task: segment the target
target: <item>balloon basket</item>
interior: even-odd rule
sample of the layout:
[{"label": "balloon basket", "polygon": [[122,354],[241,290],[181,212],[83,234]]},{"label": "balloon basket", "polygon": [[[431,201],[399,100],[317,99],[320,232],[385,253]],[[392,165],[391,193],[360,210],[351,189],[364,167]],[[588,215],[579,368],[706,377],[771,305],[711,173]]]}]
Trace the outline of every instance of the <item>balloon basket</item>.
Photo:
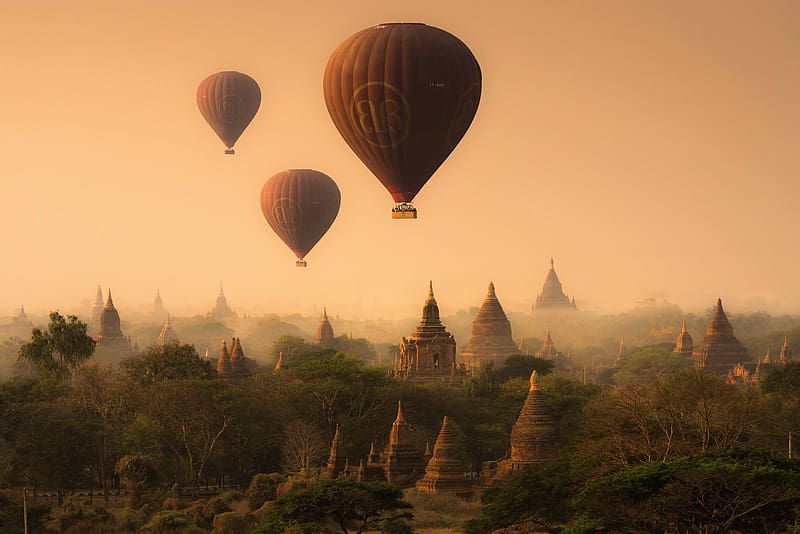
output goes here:
[{"label": "balloon basket", "polygon": [[392,219],[417,219],[417,210],[409,203],[398,203],[392,210]]},{"label": "balloon basket", "polygon": [[231,148],[227,148],[224,153],[227,155],[233,155],[235,154],[235,150]]},{"label": "balloon basket", "polygon": [[307,261],[303,259],[298,259],[295,264],[297,268],[298,267],[307,267]]}]

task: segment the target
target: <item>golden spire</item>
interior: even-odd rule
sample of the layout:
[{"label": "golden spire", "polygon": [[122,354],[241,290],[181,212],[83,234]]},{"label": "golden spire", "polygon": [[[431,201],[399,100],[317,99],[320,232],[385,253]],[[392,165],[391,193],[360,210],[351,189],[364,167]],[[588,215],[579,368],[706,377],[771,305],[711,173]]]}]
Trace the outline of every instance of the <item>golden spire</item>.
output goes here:
[{"label": "golden spire", "polygon": [[539,379],[540,381],[539,375],[536,371],[535,369],[534,369],[530,377],[530,386],[529,391],[531,392],[539,389]]}]

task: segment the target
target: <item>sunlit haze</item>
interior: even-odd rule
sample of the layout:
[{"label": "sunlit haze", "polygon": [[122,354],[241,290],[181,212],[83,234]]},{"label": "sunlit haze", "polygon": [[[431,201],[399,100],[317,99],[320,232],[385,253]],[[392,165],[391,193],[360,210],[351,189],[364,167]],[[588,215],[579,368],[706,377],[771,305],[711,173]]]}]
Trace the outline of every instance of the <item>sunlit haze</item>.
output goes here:
[{"label": "sunlit haze", "polygon": [[[317,313],[322,307],[348,318],[417,316],[431,279],[443,314],[479,305],[491,280],[506,311],[528,311],[544,281],[551,255],[565,290],[583,310],[623,310],[648,297],[693,309],[709,308],[721,295],[732,309],[800,313],[800,281],[796,243],[800,124],[800,3],[792,1],[746,2],[733,1],[485,2],[410,0],[399,2],[154,1],[4,0],[0,36],[0,89],[4,109],[1,134],[0,187],[3,260],[0,264],[0,316],[10,316],[21,304],[32,313],[76,309],[94,299],[97,285],[112,289],[119,312],[152,302],[158,289],[167,309],[183,315],[210,310],[222,282],[230,305],[242,313]],[[418,221],[391,220],[392,198],[343,141],[328,115],[322,95],[322,74],[329,56],[342,40],[367,26],[396,21],[423,22],[451,32],[470,47],[482,69],[483,89],[479,110],[466,136],[417,197]],[[308,256],[308,269],[295,268],[294,256],[266,224],[258,203],[265,179],[289,168],[315,168],[333,177],[343,194],[338,219]],[[262,106],[230,157],[198,111],[195,94],[199,81],[222,69],[250,74],[262,88]]]}]

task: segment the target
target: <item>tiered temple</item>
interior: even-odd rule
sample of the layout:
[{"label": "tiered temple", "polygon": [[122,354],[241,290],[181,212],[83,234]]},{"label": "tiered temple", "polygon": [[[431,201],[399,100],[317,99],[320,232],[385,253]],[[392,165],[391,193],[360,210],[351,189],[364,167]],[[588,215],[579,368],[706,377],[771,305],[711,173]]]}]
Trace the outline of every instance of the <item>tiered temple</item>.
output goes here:
[{"label": "tiered temple", "polygon": [[341,442],[340,426],[337,424],[334,436],[332,441],[328,459],[325,471],[330,477],[335,478],[343,474],[347,462]]},{"label": "tiered temple", "polygon": [[315,344],[321,347],[326,348],[330,347],[334,340],[334,332],[331,324],[328,318],[326,308],[323,308],[323,312],[315,336]]},{"label": "tiered temple", "polygon": [[560,310],[573,310],[577,309],[574,297],[571,300],[564,292],[560,281],[554,269],[554,261],[552,257],[550,263],[551,267],[547,274],[541,293],[537,296],[533,311]]},{"label": "tiered temple", "polygon": [[459,446],[456,434],[447,416],[445,416],[430,459],[427,463],[424,477],[416,483],[416,489],[432,493],[446,493],[461,497],[469,497],[472,493],[471,486],[468,479],[464,476],[466,469],[460,458]]},{"label": "tiered temple", "polygon": [[416,480],[423,475],[425,468],[423,457],[414,445],[411,429],[402,411],[401,404],[398,400],[398,408],[397,415],[390,432],[389,442],[381,457],[387,482],[403,487],[413,485]]},{"label": "tiered temple", "polygon": [[738,364],[750,361],[750,356],[747,350],[737,339],[734,335],[733,328],[723,309],[721,299],[718,299],[715,309],[710,320],[707,325],[705,337],[700,345],[694,349],[693,356],[696,361],[697,366],[702,367],[719,374],[725,375]]},{"label": "tiered temple", "polygon": [[111,291],[109,288],[107,299],[99,319],[99,332],[96,338],[97,346],[97,351],[101,353],[116,353],[129,354],[132,350],[130,339],[125,336],[121,329],[121,322],[119,314],[114,305],[112,297]]},{"label": "tiered temple", "polygon": [[682,324],[681,330],[677,338],[676,345],[673,351],[674,353],[678,353],[687,356],[691,356],[694,350],[694,344],[691,335],[687,332],[685,319]]},{"label": "tiered temple", "polygon": [[519,354],[519,350],[513,341],[510,322],[496,296],[494,284],[490,282],[487,294],[473,322],[470,341],[461,353],[462,360],[469,369],[479,367],[481,361],[493,361],[495,369],[501,367],[509,356]]},{"label": "tiered temple", "polygon": [[11,326],[16,327],[31,327],[33,324],[28,317],[24,309],[24,306],[21,305],[19,311],[16,316],[13,317],[11,321]]},{"label": "tiered temple", "polygon": [[423,307],[422,318],[413,335],[408,338],[402,337],[400,344],[400,357],[393,371],[395,377],[411,381],[435,381],[458,385],[462,384],[465,377],[465,372],[463,368],[456,368],[455,356],[456,352],[456,343],[453,335],[449,333],[441,322],[437,303],[434,296],[431,281],[427,298]]},{"label": "tiered temple", "polygon": [[162,299],[160,295],[160,290],[157,289],[157,293],[151,306],[149,315],[151,319],[157,320],[161,320],[165,318],[168,314],[164,307]]},{"label": "tiered temple", "polygon": [[549,330],[548,328],[541,349],[534,354],[535,357],[551,360],[553,361],[555,366],[554,370],[558,373],[563,374],[572,374],[574,371],[574,364],[571,358],[560,352],[556,349]]},{"label": "tiered temple", "polygon": [[237,315],[229,306],[223,291],[222,284],[220,284],[220,291],[216,299],[214,307],[211,310],[207,315],[212,318],[220,321],[237,317]]}]

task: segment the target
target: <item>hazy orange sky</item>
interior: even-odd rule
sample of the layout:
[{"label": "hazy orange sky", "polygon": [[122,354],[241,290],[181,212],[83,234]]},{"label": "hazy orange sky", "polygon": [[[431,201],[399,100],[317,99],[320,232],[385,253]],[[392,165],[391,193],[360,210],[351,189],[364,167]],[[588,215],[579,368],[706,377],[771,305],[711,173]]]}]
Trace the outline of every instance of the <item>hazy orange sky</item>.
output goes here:
[{"label": "hazy orange sky", "polygon": [[[22,303],[29,310],[69,309],[94,296],[97,284],[111,289],[120,312],[152,301],[157,288],[172,313],[203,312],[211,307],[221,281],[231,306],[245,313],[329,310],[350,318],[418,314],[431,278],[443,315],[481,302],[491,279],[506,310],[528,310],[544,280],[551,254],[566,290],[584,308],[610,311],[654,295],[690,309],[709,307],[719,295],[740,308],[800,312],[797,239],[800,122],[800,1],[417,1],[172,1],[3,0],[0,9],[0,93],[4,109],[0,139],[0,217],[3,257],[0,266],[0,315],[9,315]],[[477,116],[465,138],[417,197],[418,221],[390,220],[391,197],[343,142],[328,116],[322,94],[322,74],[330,53],[347,36],[370,25],[402,21],[424,22],[454,33],[471,48],[483,72],[483,93]],[[342,192],[341,210],[333,227],[308,256],[308,269],[295,268],[293,255],[264,222],[258,196],[265,180],[282,169],[312,167],[331,175]],[[229,157],[196,108],[195,91],[202,78],[221,70],[238,70],[256,78],[264,94],[260,111]]]}]

